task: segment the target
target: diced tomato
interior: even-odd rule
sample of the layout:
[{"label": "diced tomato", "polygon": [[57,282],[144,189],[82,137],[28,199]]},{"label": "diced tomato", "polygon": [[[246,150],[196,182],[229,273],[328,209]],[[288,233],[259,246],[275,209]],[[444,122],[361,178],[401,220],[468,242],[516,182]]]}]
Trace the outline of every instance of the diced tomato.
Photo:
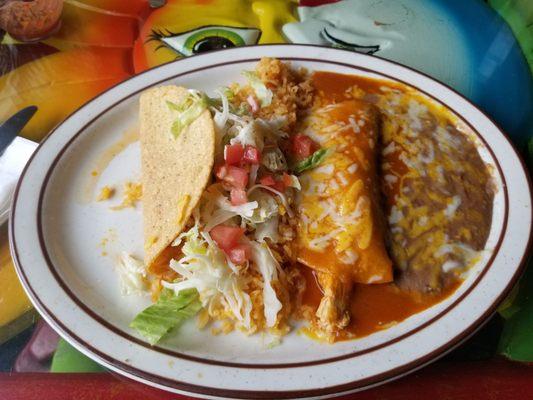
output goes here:
[{"label": "diced tomato", "polygon": [[284,180],[279,180],[275,182],[275,183],[272,187],[276,190],[283,193],[285,191],[286,187],[286,186],[283,181]]},{"label": "diced tomato", "polygon": [[238,165],[241,161],[245,152],[243,146],[239,143],[232,145],[226,145],[224,151],[224,157],[227,165]]},{"label": "diced tomato", "polygon": [[239,189],[244,189],[248,182],[248,171],[243,168],[232,166],[227,166],[228,171],[224,180],[233,187]]},{"label": "diced tomato", "polygon": [[244,228],[233,226],[221,225],[216,226],[211,229],[209,233],[211,237],[223,251],[228,251],[236,246],[237,246],[238,242],[242,236],[244,232]]},{"label": "diced tomato", "polygon": [[220,165],[215,168],[215,174],[218,179],[222,180],[226,178],[228,174],[228,169],[226,165],[222,164],[223,165]]},{"label": "diced tomato", "polygon": [[269,186],[274,186],[276,183],[273,176],[271,175],[266,175],[259,179],[259,183],[262,185]]},{"label": "diced tomato", "polygon": [[215,168],[215,174],[218,179],[222,180],[224,187],[230,190],[231,188],[244,189],[248,182],[248,176],[249,172],[246,166],[243,168],[230,165],[222,165]]},{"label": "diced tomato", "polygon": [[280,192],[284,192],[287,186],[285,182],[285,178],[283,176],[280,181],[276,179],[271,175],[264,175],[260,180],[260,184],[271,187],[276,190]]},{"label": "diced tomato", "polygon": [[292,184],[292,179],[290,175],[285,172],[284,172],[282,177],[282,181],[285,187],[290,187]]},{"label": "diced tomato", "polygon": [[259,164],[260,162],[260,154],[259,150],[255,147],[247,144],[244,150],[243,161],[247,162],[251,164]]},{"label": "diced tomato", "polygon": [[301,134],[297,134],[292,137],[292,151],[296,158],[300,160],[311,156],[318,146],[316,144],[311,138],[305,135]]},{"label": "diced tomato", "polygon": [[247,195],[245,190],[244,189],[240,189],[232,188],[230,192],[230,194],[231,204],[235,206],[241,205],[247,202]]},{"label": "diced tomato", "polygon": [[248,244],[239,244],[226,251],[228,256],[232,262],[239,265],[243,264],[250,259],[251,252]]}]

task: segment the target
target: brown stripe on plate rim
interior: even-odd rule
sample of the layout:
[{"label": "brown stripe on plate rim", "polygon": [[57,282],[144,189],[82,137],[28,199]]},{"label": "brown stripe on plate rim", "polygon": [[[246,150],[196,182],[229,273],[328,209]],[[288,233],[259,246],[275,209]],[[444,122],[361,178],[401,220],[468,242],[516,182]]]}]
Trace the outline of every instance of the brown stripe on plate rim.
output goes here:
[{"label": "brown stripe on plate rim", "polygon": [[[506,287],[492,304],[487,309],[484,314],[466,328],[461,334],[457,335],[445,344],[426,355],[401,366],[377,375],[353,382],[321,389],[270,392],[211,388],[177,381],[145,372],[113,358],[99,351],[78,337],[60,322],[54,314],[44,306],[32,288],[19,261],[14,230],[14,222],[16,205],[21,183],[33,158],[40,149],[37,149],[25,167],[16,188],[10,222],[10,245],[17,271],[26,290],[36,305],[65,336],[73,341],[106,364],[142,379],[175,389],[201,394],[247,398],[251,397],[264,398],[275,396],[285,398],[294,397],[317,396],[356,390],[388,381],[419,368],[449,351],[477,331],[488,317],[494,313],[498,304],[505,298],[520,276],[524,269],[526,255],[532,243],[532,225],[530,229],[528,243],[519,263],[517,270]],[[531,199],[531,181],[524,164],[514,145],[493,120],[469,100],[465,98],[454,89],[443,83],[439,83],[465,100],[480,112],[495,125],[505,139],[509,143],[522,165],[522,169],[528,180],[529,194]],[[351,64],[297,57],[293,58],[288,57],[282,59],[289,60],[314,61],[341,65],[354,69],[364,70],[387,77],[392,80],[401,82],[420,91],[415,87],[396,78],[371,70]],[[98,98],[108,91],[124,82],[137,77],[133,76],[115,85],[80,107],[77,111]],[[426,74],[392,61],[383,60],[388,63],[400,66],[436,81]],[[421,91],[429,97],[444,105],[458,116],[462,115],[441,101]],[[62,122],[44,138],[43,143],[64,123]],[[228,64],[258,61],[256,59],[222,63]],[[481,137],[494,160],[498,163],[491,149]],[[478,136],[478,132],[472,128],[469,122],[461,118]],[[505,179],[499,165],[497,163],[501,178]],[[173,78],[168,77],[147,87]],[[285,44],[267,47],[293,46]],[[320,48],[323,46],[309,45],[303,46]],[[188,71],[175,77],[183,75],[194,71]],[[504,188],[507,202],[506,186],[504,182]],[[162,68],[158,66],[148,70]],[[251,368],[246,363],[244,368]],[[80,135],[80,130],[75,136]],[[506,206],[506,215],[508,211]]]},{"label": "brown stripe on plate rim", "polygon": [[[169,355],[197,362],[204,362],[209,364],[233,367],[258,368],[286,368],[320,364],[350,358],[371,352],[395,343],[415,333],[436,321],[453,308],[476,287],[492,263],[501,244],[507,223],[508,201],[505,179],[498,161],[493,152],[484,139],[468,122],[461,118],[478,137],[489,151],[496,164],[502,178],[506,201],[504,223],[496,248],[491,258],[480,275],[467,291],[445,310],[425,323],[410,331],[389,341],[367,349],[341,356],[321,360],[295,363],[277,364],[259,364],[231,363],[212,360],[191,356],[156,346],[150,346],[145,342],[121,330],[101,317],[80,301],[61,278],[55,269],[51,261],[44,242],[44,236],[42,232],[42,221],[41,208],[47,184],[55,166],[60,160],[62,155],[67,149],[84,130],[98,118],[110,109],[145,89],[162,82],[199,71],[229,64],[257,61],[259,59],[250,59],[248,60],[240,60],[218,64],[187,71],[159,81],[125,97],[108,107],[79,130],[59,152],[46,175],[39,199],[38,214],[38,221],[39,239],[44,249],[43,253],[50,270],[60,285],[76,304],[94,319],[107,328],[125,338],[144,347]],[[385,74],[377,73],[380,75],[414,88],[437,102],[442,104],[459,116],[452,108],[417,87]],[[337,64],[374,73],[378,72],[348,64],[333,62],[327,62],[331,64]],[[316,59],[288,58],[292,60],[321,61]]]},{"label": "brown stripe on plate rim", "polygon": [[[103,318],[82,302],[69,288],[55,268],[48,253],[42,229],[42,209],[46,188],[57,164],[65,152],[86,129],[97,119],[114,107],[142,91],[166,81],[201,71],[231,64],[251,62],[257,62],[259,59],[247,59],[216,64],[191,70],[160,80],[126,96],[106,108],[82,127],[77,132],[58,153],[46,174],[40,193],[38,207],[38,229],[39,241],[47,264],[55,279],[72,300],[92,318],[108,329],[130,341],[146,348],[168,355],[192,361],[214,365],[238,368],[286,368],[310,366],[338,361],[366,354],[394,344],[412,335],[425,328],[444,316],[469,294],[476,287],[488,270],[497,254],[502,243],[507,224],[508,214],[508,198],[505,179],[501,167],[492,150],[485,140],[469,122],[459,118],[470,128],[489,151],[503,182],[502,186],[504,191],[505,203],[504,222],[494,251],[481,273],[463,294],[444,310],[434,317],[415,328],[395,338],[372,347],[347,354],[320,360],[278,364],[242,363],[220,361],[193,356],[158,346],[151,346],[146,342],[122,330]],[[385,74],[380,73],[366,68],[352,66],[349,64],[327,61],[327,63],[345,66],[377,74],[412,88],[451,110],[457,117],[461,116],[446,104],[413,85]],[[316,59],[297,58],[283,58],[284,60],[313,61],[321,61]]]}]

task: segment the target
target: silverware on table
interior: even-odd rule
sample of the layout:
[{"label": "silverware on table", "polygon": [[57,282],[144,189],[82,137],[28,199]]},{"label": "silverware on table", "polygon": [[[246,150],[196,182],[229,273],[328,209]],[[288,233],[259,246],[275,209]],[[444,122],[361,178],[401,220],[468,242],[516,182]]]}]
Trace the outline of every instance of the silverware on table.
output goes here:
[{"label": "silverware on table", "polygon": [[37,106],[30,106],[21,110],[12,116],[0,126],[0,225],[2,225],[8,218],[12,195],[17,182],[24,167],[31,155],[37,147],[37,143],[32,141],[18,136],[24,127],[33,116],[37,110]]}]

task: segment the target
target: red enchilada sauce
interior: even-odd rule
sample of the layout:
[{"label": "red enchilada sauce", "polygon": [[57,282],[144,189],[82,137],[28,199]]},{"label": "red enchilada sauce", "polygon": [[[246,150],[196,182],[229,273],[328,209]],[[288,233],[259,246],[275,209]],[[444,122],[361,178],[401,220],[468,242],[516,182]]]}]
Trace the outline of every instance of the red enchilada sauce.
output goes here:
[{"label": "red enchilada sauce", "polygon": [[[395,282],[383,284],[355,284],[350,303],[351,318],[350,325],[335,340],[340,340],[365,336],[393,325],[444,300],[457,289],[462,281],[460,273],[473,264],[475,260],[454,259],[454,253],[438,259],[441,263],[435,266],[428,266],[435,261],[429,257],[422,263],[418,257],[420,246],[415,240],[406,244],[417,250],[410,254],[397,256],[398,243],[390,244],[399,238],[391,234],[389,249],[395,265]],[[450,186],[449,178],[443,187],[445,192],[459,189],[463,206],[468,207],[468,197],[474,196],[479,206],[486,215],[481,221],[477,216],[460,211],[459,217],[463,222],[442,221],[442,232],[430,231],[430,235],[442,233],[445,244],[450,238],[475,251],[482,250],[489,234],[493,194],[490,183],[490,175],[480,158],[473,143],[455,127],[450,117],[436,106],[429,110],[415,101],[407,105],[422,108],[422,126],[411,132],[430,135],[442,124],[452,136],[452,141],[459,141],[463,152],[458,151],[458,165],[466,167],[466,178]],[[386,81],[326,72],[315,72],[313,76],[313,83],[316,89],[316,98],[320,106],[355,98],[365,100],[382,107],[384,93],[405,94],[406,88],[398,84]],[[399,190],[408,185],[401,179],[384,181],[383,176],[393,174],[398,177],[406,176],[410,169],[396,151],[382,153],[382,148],[391,142],[378,145],[381,166],[387,166],[380,173],[385,215],[389,218],[401,194]],[[323,295],[312,270],[301,265],[307,284],[303,299],[304,304],[316,310]],[[431,207],[434,193],[424,194],[425,198],[414,205],[416,210],[427,206]],[[464,263],[464,268],[459,271],[452,270],[448,271],[440,267],[446,262]],[[426,232],[410,222],[407,232],[411,234],[418,228],[423,236]],[[473,238],[470,229],[476,223],[478,238]],[[445,200],[452,212],[459,208]],[[436,178],[429,177],[427,182],[435,186]],[[476,180],[480,182],[478,188],[472,185]],[[412,113],[404,106],[405,115]],[[391,113],[389,121],[397,117]],[[435,160],[442,161],[438,153]],[[422,156],[430,157],[422,150]],[[427,213],[432,219],[435,214]],[[474,154],[464,158],[464,154]],[[448,163],[446,171],[452,167]],[[430,126],[425,132],[426,123]],[[439,210],[446,213],[450,210]],[[463,190],[462,185],[468,186]]]},{"label": "red enchilada sauce", "polygon": [[[402,290],[393,283],[368,285],[364,284],[355,284],[353,289],[350,308],[351,316],[351,321],[345,332],[341,333],[336,339],[343,340],[366,336],[380,330],[391,326],[442,301],[455,292],[461,282],[457,280],[446,287],[439,293],[433,294]],[[300,264],[307,285],[301,302],[316,311],[322,297],[322,292],[311,269]]]}]

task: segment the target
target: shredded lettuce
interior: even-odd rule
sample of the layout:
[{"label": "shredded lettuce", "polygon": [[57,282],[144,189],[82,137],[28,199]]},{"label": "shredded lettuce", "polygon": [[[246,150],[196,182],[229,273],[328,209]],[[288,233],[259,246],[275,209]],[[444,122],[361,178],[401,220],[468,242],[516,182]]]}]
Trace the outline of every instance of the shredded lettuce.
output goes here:
[{"label": "shredded lettuce", "polygon": [[283,116],[278,117],[274,117],[267,120],[259,118],[255,119],[256,126],[261,130],[264,136],[270,138],[273,142],[281,138],[288,138],[288,133],[281,129],[287,124],[287,118]]},{"label": "shredded lettuce", "polygon": [[250,193],[249,199],[257,203],[258,205],[253,211],[252,215],[246,218],[247,220],[255,224],[259,224],[264,222],[268,219],[278,214],[278,204],[272,195],[264,192],[256,190]]},{"label": "shredded lettuce", "polygon": [[197,224],[195,224],[192,228],[187,231],[184,231],[178,235],[171,245],[174,246],[179,246],[184,240],[193,236],[198,236],[199,234],[199,229]]},{"label": "shredded lettuce", "polygon": [[284,171],[287,169],[287,163],[284,155],[279,148],[273,148],[265,151],[262,155],[261,164],[271,171],[275,172]]},{"label": "shredded lettuce", "polygon": [[144,294],[147,288],[145,279],[146,275],[146,271],[143,263],[126,252],[122,252],[119,262],[118,267],[120,281],[121,295]]},{"label": "shredded lettuce", "polygon": [[228,100],[232,100],[235,96],[236,95],[234,91],[229,87],[227,86],[225,86],[220,89],[220,90],[227,98]]},{"label": "shredded lettuce", "polygon": [[278,278],[277,272],[280,268],[279,264],[273,255],[270,249],[266,243],[261,243],[250,241],[251,251],[251,257],[256,267],[262,276],[264,284],[263,289],[264,314],[267,326],[271,327],[275,326],[277,319],[277,313],[281,310],[282,306],[272,285]]},{"label": "shredded lettuce", "polygon": [[288,202],[287,198],[284,194],[273,188],[272,187],[260,184],[257,184],[248,189],[248,190],[247,194],[249,198],[252,192],[253,193],[256,189],[261,188],[271,192],[277,195],[285,208],[290,218],[291,217],[295,216]]},{"label": "shredded lettuce", "polygon": [[234,110],[235,115],[240,116],[242,117],[251,115],[249,108],[247,104],[248,103],[241,103],[238,108]]},{"label": "shredded lettuce", "polygon": [[180,135],[182,131],[198,118],[203,111],[207,109],[208,105],[208,98],[204,93],[194,90],[189,90],[185,99],[179,104],[174,103],[167,100],[166,103],[170,110],[177,112],[176,118],[171,127],[171,131],[175,138],[176,138]]},{"label": "shredded lettuce", "polygon": [[223,87],[214,91],[218,98],[208,98],[208,103],[213,114],[214,122],[220,137],[225,137],[229,128],[233,124],[238,123],[242,125],[244,124],[242,113],[234,108],[230,101],[235,95],[232,90],[226,87]]},{"label": "shredded lettuce", "polygon": [[288,185],[288,186],[293,188],[297,190],[301,190],[301,185],[299,180],[296,176],[291,174],[289,177],[291,181],[290,185]]},{"label": "shredded lettuce", "polygon": [[269,106],[272,101],[273,95],[272,91],[268,89],[258,76],[256,72],[252,71],[243,71],[242,74],[247,78],[250,85],[254,91],[262,106]]},{"label": "shredded lettuce", "polygon": [[257,179],[257,174],[259,169],[259,165],[255,164],[252,164],[250,167],[250,172],[249,176],[248,187],[250,187],[254,185]]},{"label": "shredded lettuce", "polygon": [[254,210],[259,206],[257,201],[250,201],[244,204],[237,206],[233,206],[228,199],[222,192],[222,186],[219,184],[213,184],[206,189],[202,196],[200,203],[200,212],[201,220],[206,222],[205,223],[204,231],[208,231],[216,225],[223,223],[232,218],[238,216],[242,218],[249,218],[254,214]]},{"label": "shredded lettuce", "polygon": [[163,281],[162,285],[167,289],[171,289],[178,295],[183,291],[193,288],[197,290],[203,307],[209,308],[217,304],[223,304],[245,328],[249,329],[251,325],[251,318],[250,314],[252,306],[250,297],[244,290],[237,268],[227,259],[225,254],[218,247],[207,232],[200,232],[197,227],[192,227],[183,238],[182,258],[178,260],[171,260],[170,267],[181,275],[182,279],[174,282]]},{"label": "shredded lettuce", "polygon": [[230,203],[226,198],[224,197],[219,199],[218,204],[220,209],[232,212],[244,218],[249,218],[254,214],[254,210],[258,208],[258,203],[255,201],[248,202],[241,205],[235,206]]},{"label": "shredded lettuce", "polygon": [[187,319],[195,315],[201,308],[198,291],[194,289],[184,290],[176,294],[172,291],[167,289],[163,289],[157,302],[148,307],[138,314],[130,324],[130,327],[135,329],[153,345],[172,329],[177,327]]},{"label": "shredded lettuce", "polygon": [[236,136],[230,140],[231,145],[239,143],[244,146],[249,145],[253,146],[262,151],[264,146],[264,140],[262,130],[258,127],[256,119],[252,121],[244,124],[238,131]]},{"label": "shredded lettuce", "polygon": [[254,236],[257,241],[261,242],[268,238],[274,243],[279,243],[280,237],[278,231],[279,220],[275,217],[268,219],[261,223],[256,225],[256,230],[255,228]]},{"label": "shredded lettuce", "polygon": [[219,90],[214,91],[219,97],[221,104],[221,112],[215,106],[214,109],[215,109],[214,122],[218,132],[222,135],[220,136],[223,137],[225,133],[225,128],[228,120],[229,114],[229,103],[227,95],[223,92]]},{"label": "shredded lettuce", "polygon": [[300,173],[306,170],[314,168],[321,164],[324,160],[330,153],[330,149],[326,148],[321,148],[313,153],[312,155],[301,161],[295,165],[294,170],[296,173]]},{"label": "shredded lettuce", "polygon": [[275,243],[279,242],[278,225],[279,223],[278,218],[279,206],[275,199],[269,194],[261,190],[255,190],[250,193],[250,200],[256,201],[259,206],[255,209],[253,214],[250,218],[246,218],[245,221],[248,225],[255,229],[254,236],[256,240],[261,242],[267,237]]},{"label": "shredded lettuce", "polygon": [[214,227],[220,224],[226,223],[228,221],[232,219],[238,215],[236,212],[227,210],[220,209],[216,209],[218,210],[215,210],[206,224],[204,230],[209,231]]}]

